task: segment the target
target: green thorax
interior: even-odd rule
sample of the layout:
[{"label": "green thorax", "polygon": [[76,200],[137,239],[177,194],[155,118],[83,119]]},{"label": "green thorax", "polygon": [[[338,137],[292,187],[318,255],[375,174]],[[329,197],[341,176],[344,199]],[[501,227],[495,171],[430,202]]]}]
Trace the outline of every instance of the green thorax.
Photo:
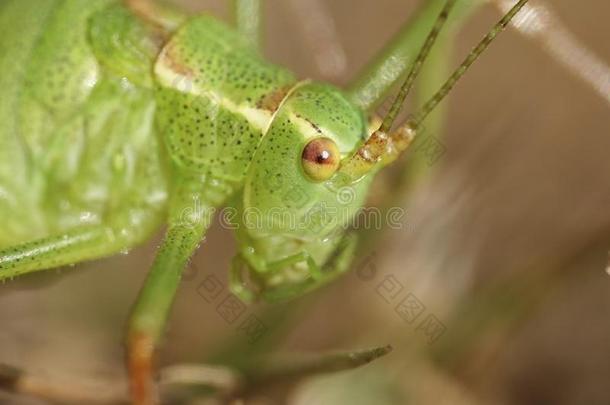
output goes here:
[{"label": "green thorax", "polygon": [[157,59],[154,70],[157,87],[157,122],[172,160],[181,171],[203,175],[225,182],[234,191],[240,188],[252,157],[267,131],[275,113],[296,84],[294,76],[289,72],[267,62],[238,34],[212,17],[200,16],[192,19],[182,26],[165,46]]}]

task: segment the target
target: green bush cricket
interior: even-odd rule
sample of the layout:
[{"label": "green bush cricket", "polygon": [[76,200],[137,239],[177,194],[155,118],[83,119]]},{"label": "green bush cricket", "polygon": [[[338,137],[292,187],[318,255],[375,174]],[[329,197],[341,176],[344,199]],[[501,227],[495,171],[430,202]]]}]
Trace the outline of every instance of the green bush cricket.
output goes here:
[{"label": "green bush cricket", "polygon": [[[355,249],[355,239],[344,232],[345,226],[363,205],[373,176],[406,150],[428,115],[527,1],[519,0],[423,108],[395,130],[393,126],[402,104],[456,1],[429,1],[417,26],[404,29],[395,49],[412,54],[410,63],[388,70],[391,54],[378,62],[345,92],[323,83],[297,79],[291,72],[265,61],[258,51],[261,6],[258,0],[234,0],[236,31],[209,16],[188,17],[169,8],[146,1],[72,0],[39,2],[10,0],[0,5],[0,26],[16,34],[0,37],[0,174],[0,280],[115,254],[146,241],[162,224],[167,224],[166,235],[134,309],[127,336],[127,354],[134,404],[148,404],[156,402],[152,378],[154,350],[160,339],[183,269],[206,233],[216,208],[230,206],[238,210],[236,232],[239,248],[230,273],[232,291],[246,301],[259,296],[271,301],[288,300],[323,285],[347,270]],[[368,118],[389,87],[404,77],[404,82],[390,110],[379,126]],[[321,206],[327,215],[323,221],[311,227],[311,213]],[[244,220],[247,211],[256,215],[256,227]]]}]

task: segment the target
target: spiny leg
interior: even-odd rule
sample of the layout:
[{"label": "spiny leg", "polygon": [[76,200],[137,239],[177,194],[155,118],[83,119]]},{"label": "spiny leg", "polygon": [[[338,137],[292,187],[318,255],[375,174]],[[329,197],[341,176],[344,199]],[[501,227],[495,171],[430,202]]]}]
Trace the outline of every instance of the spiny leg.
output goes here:
[{"label": "spiny leg", "polygon": [[239,33],[251,43],[251,45],[257,49],[261,50],[262,46],[263,34],[262,32],[263,0],[232,0],[232,11],[235,25]]},{"label": "spiny leg", "polygon": [[113,223],[76,228],[63,234],[37,240],[0,250],[0,280],[10,279],[24,274],[58,267],[112,255],[141,243],[156,229],[159,223],[157,210],[137,210],[141,217],[137,224],[130,224],[128,210],[126,215],[119,215]]},{"label": "spiny leg", "polygon": [[[153,380],[153,363],[155,349],[161,339],[170,309],[184,269],[189,259],[197,248],[210,224],[214,208],[199,205],[200,196],[194,194],[174,202],[168,230],[158,251],[150,272],[140,293],[130,319],[127,336],[127,364],[130,376],[132,398],[135,405],[149,405],[157,403],[158,399]],[[193,202],[196,208],[195,216],[185,217],[184,213],[192,212]]]},{"label": "spiny leg", "polygon": [[[404,75],[412,64],[426,37],[432,24],[445,0],[430,0],[425,3],[412,20],[405,24],[399,32],[381,52],[363,69],[361,74],[348,86],[347,93],[350,100],[364,111],[372,111],[382,102],[389,91]],[[474,9],[483,3],[479,1],[461,1],[456,4],[451,23],[452,27],[464,20]]]}]

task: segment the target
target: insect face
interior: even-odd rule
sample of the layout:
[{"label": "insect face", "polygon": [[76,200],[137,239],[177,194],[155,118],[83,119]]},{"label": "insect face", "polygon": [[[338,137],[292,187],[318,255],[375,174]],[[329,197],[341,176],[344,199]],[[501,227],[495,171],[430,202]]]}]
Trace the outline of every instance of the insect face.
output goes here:
[{"label": "insect face", "polygon": [[367,135],[366,122],[361,112],[349,103],[340,92],[327,85],[304,83],[292,92],[277,112],[253,160],[245,181],[240,217],[243,221],[238,232],[241,245],[240,254],[249,268],[257,273],[267,288],[271,285],[297,284],[315,276],[325,264],[337,247],[347,226],[364,201],[370,182],[368,178],[347,187],[337,189],[328,181],[336,172],[342,159],[353,153]]}]

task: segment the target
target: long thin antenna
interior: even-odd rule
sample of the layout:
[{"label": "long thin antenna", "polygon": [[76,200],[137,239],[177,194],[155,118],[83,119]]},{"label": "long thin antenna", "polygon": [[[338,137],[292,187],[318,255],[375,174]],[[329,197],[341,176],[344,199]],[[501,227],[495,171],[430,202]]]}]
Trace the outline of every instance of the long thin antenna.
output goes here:
[{"label": "long thin antenna", "polygon": [[[378,130],[374,132],[358,150],[355,154],[343,161],[335,179],[356,179],[373,169],[381,159],[390,154],[394,155],[397,147],[387,134],[394,122],[413,84],[439,33],[447,19],[449,12],[457,0],[447,0],[413,65],[398,94],[390,110]],[[404,144],[404,149],[408,146]]]},{"label": "long thin antenna", "polygon": [[447,0],[432,29],[428,35],[418,55],[411,68],[396,97],[379,130],[386,133],[389,132],[403,105],[403,104],[411,89],[415,80],[419,74],[423,65],[429,54],[437,38],[448,18],[450,12],[456,1],[457,0]]},{"label": "long thin antenna", "polygon": [[421,123],[447,95],[472,64],[476,61],[500,32],[507,26],[514,16],[518,13],[528,0],[519,0],[510,10],[490,31],[470,53],[460,66],[454,72],[441,88],[422,108],[409,122],[412,128],[417,128]]},{"label": "long thin antenna", "polygon": [[[421,66],[421,62],[415,64],[393,105],[392,109],[384,121],[379,130],[375,131],[359,149],[350,157],[343,159],[339,170],[331,180],[332,186],[343,185],[347,182],[356,181],[376,168],[380,163],[382,167],[395,160],[410,144],[416,136],[421,123],[444,98],[473,63],[486,49],[495,38],[508,24],[527,2],[529,0],[519,0],[517,4],[500,20],[471,52],[465,60],[441,88],[424,106],[416,115],[390,134],[388,132],[412,83],[411,75],[416,75],[418,70]],[[425,46],[421,53],[424,59],[427,53]],[[450,7],[453,1],[449,0],[446,5]],[[444,20],[442,13],[439,19]],[[434,27],[433,33],[437,30],[437,26]]]}]

